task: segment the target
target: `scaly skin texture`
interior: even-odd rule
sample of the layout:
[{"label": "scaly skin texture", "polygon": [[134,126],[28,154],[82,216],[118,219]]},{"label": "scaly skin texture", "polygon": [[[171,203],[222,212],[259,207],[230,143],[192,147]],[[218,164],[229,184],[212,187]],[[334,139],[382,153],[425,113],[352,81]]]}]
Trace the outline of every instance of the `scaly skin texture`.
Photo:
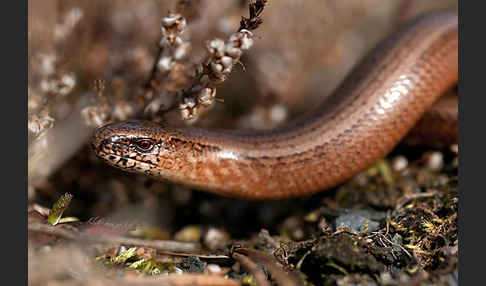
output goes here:
[{"label": "scaly skin texture", "polygon": [[377,159],[387,154],[406,134],[445,91],[457,84],[458,72],[458,25],[457,14],[437,13],[418,19],[404,27],[381,44],[366,58],[328,99],[305,119],[276,130],[261,132],[217,131],[172,127],[145,121],[126,121],[107,125],[95,131],[92,142],[96,154],[114,166],[130,172],[142,173],[157,179],[163,179],[223,195],[255,200],[302,196],[328,189],[346,180],[368,167]]}]

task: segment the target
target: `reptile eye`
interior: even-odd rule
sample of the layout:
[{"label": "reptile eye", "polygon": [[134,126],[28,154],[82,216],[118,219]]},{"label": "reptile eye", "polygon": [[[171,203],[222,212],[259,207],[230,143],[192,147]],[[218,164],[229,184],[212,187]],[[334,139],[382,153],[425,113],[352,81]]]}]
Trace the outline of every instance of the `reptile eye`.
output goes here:
[{"label": "reptile eye", "polygon": [[140,150],[144,152],[150,151],[153,147],[154,145],[152,141],[148,139],[140,139],[142,140],[135,141],[135,146]]}]

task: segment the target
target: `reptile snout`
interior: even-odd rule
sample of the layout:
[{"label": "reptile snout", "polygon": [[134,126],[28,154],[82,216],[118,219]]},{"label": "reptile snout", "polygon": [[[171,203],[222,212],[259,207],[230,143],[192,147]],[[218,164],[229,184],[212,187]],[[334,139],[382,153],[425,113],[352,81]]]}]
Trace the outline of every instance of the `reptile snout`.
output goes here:
[{"label": "reptile snout", "polygon": [[98,128],[95,130],[92,136],[91,143],[93,149],[94,149],[97,154],[102,150],[103,150],[103,147],[108,145],[108,144],[112,143],[112,139],[114,134],[113,130],[110,127],[110,125],[106,125]]},{"label": "reptile snout", "polygon": [[126,149],[134,137],[137,137],[137,134],[140,133],[139,128],[143,125],[143,121],[133,120],[125,121],[108,124],[100,127],[95,130],[92,136],[91,143],[92,147],[98,155],[112,151],[113,152],[119,151],[122,149]]}]

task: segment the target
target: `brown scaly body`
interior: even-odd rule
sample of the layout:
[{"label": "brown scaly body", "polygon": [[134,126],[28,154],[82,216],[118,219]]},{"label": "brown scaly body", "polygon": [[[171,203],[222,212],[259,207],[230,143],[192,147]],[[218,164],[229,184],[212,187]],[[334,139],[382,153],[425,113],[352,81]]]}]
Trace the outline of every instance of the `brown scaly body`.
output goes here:
[{"label": "brown scaly body", "polygon": [[92,143],[97,155],[116,167],[132,172],[143,173],[154,178],[163,179],[223,195],[251,199],[275,199],[305,195],[330,188],[348,179],[369,166],[377,159],[387,154],[407,133],[442,94],[457,83],[458,74],[458,26],[456,14],[438,13],[417,20],[403,28],[376,48],[323,104],[307,118],[280,129],[263,132],[236,132],[175,128],[144,121],[128,121],[111,124],[100,128],[95,132]]}]

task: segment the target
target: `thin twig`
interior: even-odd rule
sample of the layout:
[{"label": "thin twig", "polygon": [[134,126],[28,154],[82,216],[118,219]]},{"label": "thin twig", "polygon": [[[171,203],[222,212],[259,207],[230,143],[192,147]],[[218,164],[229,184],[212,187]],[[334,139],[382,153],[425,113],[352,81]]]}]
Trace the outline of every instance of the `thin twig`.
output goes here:
[{"label": "thin twig", "polygon": [[231,258],[230,256],[224,255],[208,255],[189,253],[174,252],[166,251],[160,251],[159,250],[160,254],[176,256],[185,257],[191,256],[195,256],[201,259],[208,260],[230,260]]},{"label": "thin twig", "polygon": [[439,194],[439,192],[434,190],[424,193],[418,193],[407,195],[406,195],[398,200],[396,209],[401,209],[404,205],[410,201],[415,199],[432,197]]},{"label": "thin twig", "polygon": [[253,249],[243,248],[234,249],[234,252],[245,255],[249,257],[253,260],[262,264],[269,272],[272,277],[277,283],[279,285],[285,285],[294,286],[301,285],[301,282],[295,277],[285,272],[273,256],[264,252]]},{"label": "thin twig", "polygon": [[260,24],[264,22],[263,21],[260,17],[260,16],[263,11],[266,4],[267,4],[268,0],[258,0],[254,1],[252,0],[249,4],[249,13],[250,17],[248,18],[247,18],[243,16],[242,17],[238,31],[240,31],[244,29],[249,30],[253,30],[257,29]]},{"label": "thin twig", "polygon": [[52,235],[63,238],[86,243],[104,243],[120,245],[134,245],[144,247],[153,248],[160,251],[187,252],[195,252],[199,251],[201,247],[199,243],[182,242],[166,240],[147,240],[135,238],[131,238],[119,236],[99,234],[93,235],[92,234],[80,233],[45,224],[35,223],[28,224],[28,230]]},{"label": "thin twig", "polygon": [[241,254],[237,253],[233,253],[232,257],[240,263],[255,279],[257,285],[260,286],[270,286],[270,284],[261,268],[259,268],[257,264],[247,257]]}]

